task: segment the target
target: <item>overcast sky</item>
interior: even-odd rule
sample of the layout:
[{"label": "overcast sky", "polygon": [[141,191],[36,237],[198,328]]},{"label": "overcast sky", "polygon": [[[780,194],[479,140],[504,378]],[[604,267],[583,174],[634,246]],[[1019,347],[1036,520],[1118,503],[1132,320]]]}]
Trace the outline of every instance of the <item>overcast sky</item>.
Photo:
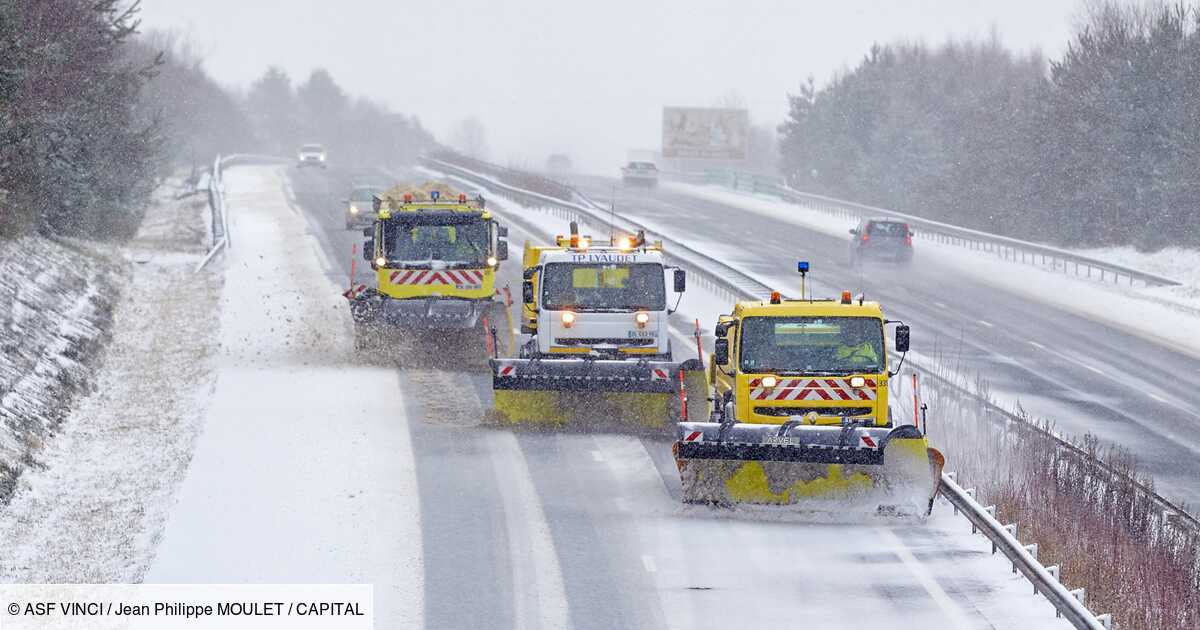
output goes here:
[{"label": "overcast sky", "polygon": [[463,117],[476,116],[486,125],[491,159],[504,163],[541,165],[549,152],[565,152],[589,170],[614,170],[629,149],[658,148],[662,106],[667,105],[714,106],[732,91],[744,99],[754,123],[776,124],[786,115],[786,95],[811,74],[820,82],[857,62],[873,43],[904,39],[940,43],[951,38],[986,37],[994,26],[1007,46],[1023,51],[1035,48],[1052,57],[1063,51],[1080,0],[821,0],[598,0],[583,2],[564,0],[275,0],[142,0],[143,29],[170,29],[185,35],[206,54],[206,68],[223,84],[243,89],[270,65],[283,66],[298,83],[314,68],[326,67],[349,94],[367,95],[400,111],[415,114],[442,140]]}]

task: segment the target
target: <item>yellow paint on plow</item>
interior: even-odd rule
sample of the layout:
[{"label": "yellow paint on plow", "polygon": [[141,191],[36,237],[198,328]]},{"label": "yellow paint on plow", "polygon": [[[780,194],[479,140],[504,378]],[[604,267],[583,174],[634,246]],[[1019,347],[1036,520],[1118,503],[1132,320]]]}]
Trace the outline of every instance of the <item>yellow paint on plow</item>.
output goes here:
[{"label": "yellow paint on plow", "polygon": [[671,415],[672,393],[584,392],[545,390],[494,390],[494,406],[503,422],[512,425],[521,424],[544,427],[561,427],[571,425],[614,424],[665,430],[674,424]]},{"label": "yellow paint on plow", "polygon": [[[726,489],[730,498],[738,502],[768,504],[791,504],[807,498],[837,498],[867,492],[873,487],[873,483],[868,475],[860,472],[845,476],[841,464],[826,464],[825,476],[819,476],[809,481],[797,480],[781,492],[772,492],[767,475],[760,462],[746,462],[725,482]],[[804,466],[820,466],[816,464],[800,464]]]}]

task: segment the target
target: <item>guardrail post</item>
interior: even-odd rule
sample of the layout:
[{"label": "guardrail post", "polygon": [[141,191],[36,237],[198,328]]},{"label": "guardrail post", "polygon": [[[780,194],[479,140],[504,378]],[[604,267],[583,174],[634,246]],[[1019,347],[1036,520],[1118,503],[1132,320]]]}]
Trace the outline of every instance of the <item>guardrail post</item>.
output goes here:
[{"label": "guardrail post", "polygon": [[1112,625],[1112,619],[1111,615],[1106,613],[1107,614],[1096,615],[1096,621],[1102,625],[1106,630],[1111,630],[1113,626]]},{"label": "guardrail post", "polygon": [[[1036,562],[1038,553],[1038,546],[1035,542],[1034,544],[1026,545],[1025,544],[1024,548],[1032,557]],[[1014,561],[1012,571],[1015,575],[1018,571],[1017,564]],[[1037,594],[1037,589],[1035,585],[1034,589],[1034,593]]]}]

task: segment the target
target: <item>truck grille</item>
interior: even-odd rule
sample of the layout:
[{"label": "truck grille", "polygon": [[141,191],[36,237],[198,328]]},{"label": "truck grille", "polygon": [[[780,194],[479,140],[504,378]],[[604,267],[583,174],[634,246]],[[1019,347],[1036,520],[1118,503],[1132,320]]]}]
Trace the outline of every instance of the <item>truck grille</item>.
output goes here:
[{"label": "truck grille", "polygon": [[555,338],[555,345],[564,346],[588,346],[605,345],[628,346],[652,346],[656,344],[656,339],[605,338]]},{"label": "truck grille", "polygon": [[776,417],[801,416],[813,411],[823,416],[855,416],[870,415],[873,411],[871,407],[803,407],[797,406],[763,407],[754,407],[754,414]]}]

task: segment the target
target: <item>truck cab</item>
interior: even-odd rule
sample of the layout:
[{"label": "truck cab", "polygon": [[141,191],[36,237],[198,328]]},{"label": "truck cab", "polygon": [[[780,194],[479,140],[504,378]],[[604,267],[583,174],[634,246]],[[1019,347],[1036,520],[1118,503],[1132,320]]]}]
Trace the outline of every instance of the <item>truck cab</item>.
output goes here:
[{"label": "truck cab", "polygon": [[363,296],[361,307],[369,318],[407,327],[453,329],[473,328],[500,305],[496,300],[496,273],[501,261],[507,259],[507,229],[499,225],[481,198],[469,199],[463,194],[444,194],[438,190],[425,191],[415,188],[409,190],[393,190],[373,198],[374,223],[364,231],[363,257],[369,261],[375,274],[375,286]]},{"label": "truck cab", "polygon": [[538,247],[527,243],[523,257],[524,271],[522,332],[534,335],[521,351],[524,358],[540,357],[671,360],[672,352],[667,318],[673,310],[666,280],[671,271],[673,293],[680,294],[686,289],[684,270],[669,269],[665,262],[661,242],[647,243],[643,235],[621,237],[610,243],[597,243],[575,232],[568,236],[559,236],[553,246]]},{"label": "truck cab", "polygon": [[[718,421],[757,424],[782,424],[798,416],[811,425],[837,425],[849,421],[880,427],[891,426],[888,402],[889,356],[885,336],[886,320],[878,303],[852,299],[846,291],[840,300],[784,299],[776,292],[768,300],[737,303],[731,314],[720,317],[716,329],[716,343],[709,370],[714,389],[713,412]],[[895,350],[902,353],[908,350],[909,328],[900,324],[896,331]]]}]

